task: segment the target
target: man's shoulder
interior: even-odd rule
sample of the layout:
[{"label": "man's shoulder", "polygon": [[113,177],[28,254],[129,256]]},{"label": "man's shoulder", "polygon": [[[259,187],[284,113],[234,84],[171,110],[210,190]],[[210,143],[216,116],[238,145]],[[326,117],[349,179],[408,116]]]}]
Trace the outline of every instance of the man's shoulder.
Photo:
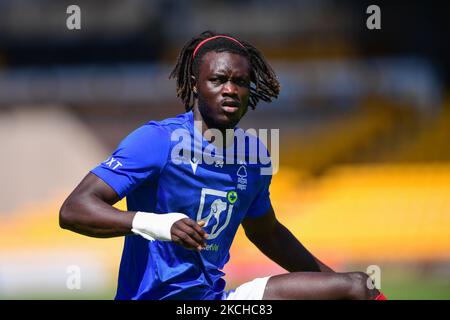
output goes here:
[{"label": "man's shoulder", "polygon": [[[269,155],[269,151],[267,145],[269,137],[265,136],[263,137],[259,136],[258,131],[254,130],[245,130],[241,128],[236,128],[235,135],[238,136],[245,137],[245,150],[248,152],[254,152],[261,155]],[[238,142],[243,140],[238,138]]]},{"label": "man's shoulder", "polygon": [[178,115],[174,117],[168,118],[158,121],[152,120],[146,123],[144,126],[154,126],[164,130],[170,133],[171,132],[177,129],[182,128],[188,128],[190,123],[191,118],[190,115],[191,115],[188,111],[187,113],[183,113]]},{"label": "man's shoulder", "polygon": [[[271,161],[272,161],[270,153],[267,145],[268,141],[268,137],[266,136],[260,137],[257,130],[247,130],[240,128],[236,128],[235,133],[237,136],[241,136],[241,138],[237,138],[237,143],[244,143],[244,149],[243,147],[244,154],[241,153],[238,147],[237,153],[238,159],[238,163],[242,163],[242,159],[249,168],[257,169],[262,171],[262,168],[270,168],[272,164]],[[241,139],[245,136],[245,140]]]},{"label": "man's shoulder", "polygon": [[159,145],[161,148],[167,146],[171,146],[171,135],[173,131],[179,128],[188,128],[189,118],[188,112],[171,118],[167,118],[159,121],[157,120],[150,120],[134,130],[121,142],[120,147],[127,147],[150,143],[151,146]]}]

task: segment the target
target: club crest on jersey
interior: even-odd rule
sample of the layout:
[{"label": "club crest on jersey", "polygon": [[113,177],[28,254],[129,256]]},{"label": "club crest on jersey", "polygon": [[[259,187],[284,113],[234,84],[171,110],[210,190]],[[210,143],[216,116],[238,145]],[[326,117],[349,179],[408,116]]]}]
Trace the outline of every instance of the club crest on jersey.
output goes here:
[{"label": "club crest on jersey", "polygon": [[241,162],[241,164],[237,171],[237,180],[238,182],[236,188],[240,190],[245,191],[247,187],[247,170],[244,162]]},{"label": "club crest on jersey", "polygon": [[197,221],[203,220],[205,223],[204,229],[208,234],[208,240],[215,239],[229,224],[234,205],[237,199],[237,194],[233,191],[228,192],[212,189],[202,188],[199,209],[197,215]]}]

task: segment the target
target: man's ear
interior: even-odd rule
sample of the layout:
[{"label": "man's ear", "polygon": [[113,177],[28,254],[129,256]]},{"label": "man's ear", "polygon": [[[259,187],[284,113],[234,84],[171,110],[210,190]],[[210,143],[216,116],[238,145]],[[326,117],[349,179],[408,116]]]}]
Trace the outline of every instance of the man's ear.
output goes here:
[{"label": "man's ear", "polygon": [[191,76],[191,87],[195,97],[196,96],[197,96],[198,91],[197,88],[196,84],[196,80],[195,76]]}]

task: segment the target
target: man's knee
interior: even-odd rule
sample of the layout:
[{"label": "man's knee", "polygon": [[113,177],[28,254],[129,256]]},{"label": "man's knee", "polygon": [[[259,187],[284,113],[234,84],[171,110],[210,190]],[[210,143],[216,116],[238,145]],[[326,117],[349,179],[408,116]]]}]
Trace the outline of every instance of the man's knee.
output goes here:
[{"label": "man's knee", "polygon": [[357,299],[362,300],[367,299],[371,299],[375,298],[377,294],[377,290],[370,286],[369,288],[369,284],[371,281],[370,277],[366,273],[362,272],[352,272],[347,274],[351,280],[351,290],[350,294],[352,299]]}]

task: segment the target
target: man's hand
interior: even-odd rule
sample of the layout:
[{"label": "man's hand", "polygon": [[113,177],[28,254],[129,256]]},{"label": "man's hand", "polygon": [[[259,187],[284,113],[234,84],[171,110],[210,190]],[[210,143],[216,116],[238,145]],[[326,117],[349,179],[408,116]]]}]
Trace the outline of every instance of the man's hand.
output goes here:
[{"label": "man's hand", "polygon": [[198,223],[193,220],[189,218],[185,218],[175,222],[171,228],[171,235],[172,241],[188,249],[193,250],[201,250],[206,247],[206,240],[208,236],[206,232],[201,228],[205,225],[205,221],[199,221]]}]

